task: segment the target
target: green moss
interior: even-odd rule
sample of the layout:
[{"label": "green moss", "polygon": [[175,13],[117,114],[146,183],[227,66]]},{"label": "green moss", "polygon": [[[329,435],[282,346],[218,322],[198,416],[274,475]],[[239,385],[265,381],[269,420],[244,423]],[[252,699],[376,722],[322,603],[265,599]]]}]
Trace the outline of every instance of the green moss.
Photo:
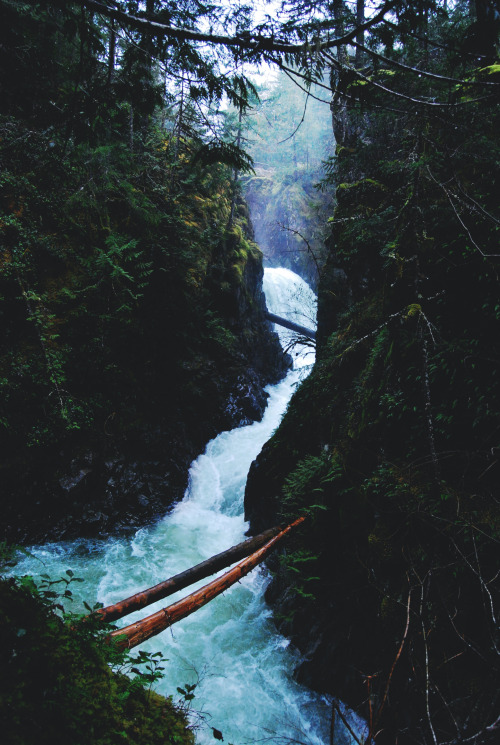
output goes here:
[{"label": "green moss", "polygon": [[20,585],[11,580],[0,582],[0,663],[2,671],[0,682],[0,718],[2,722],[2,742],[11,745],[39,745],[60,743],[75,745],[113,745],[126,742],[136,745],[150,745],[154,742],[172,745],[193,745],[194,739],[183,714],[171,702],[122,675],[114,674],[109,667],[110,660],[117,661],[116,652],[104,641],[103,632],[73,620],[70,625],[64,623],[52,607],[25,581]]}]

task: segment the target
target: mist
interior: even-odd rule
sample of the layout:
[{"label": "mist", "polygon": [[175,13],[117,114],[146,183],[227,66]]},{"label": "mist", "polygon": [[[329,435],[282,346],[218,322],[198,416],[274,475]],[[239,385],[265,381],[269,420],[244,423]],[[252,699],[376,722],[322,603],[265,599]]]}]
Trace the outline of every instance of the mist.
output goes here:
[{"label": "mist", "polygon": [[250,111],[244,133],[244,146],[254,160],[255,174],[242,178],[244,195],[249,207],[256,241],[263,252],[266,266],[282,266],[292,269],[305,279],[314,289],[317,285],[318,272],[324,260],[325,227],[327,214],[332,202],[331,194],[325,195],[317,186],[324,175],[323,164],[334,155],[334,141],[328,100],[321,101],[299,88],[285,73],[280,73],[275,82],[259,90],[260,102]]}]

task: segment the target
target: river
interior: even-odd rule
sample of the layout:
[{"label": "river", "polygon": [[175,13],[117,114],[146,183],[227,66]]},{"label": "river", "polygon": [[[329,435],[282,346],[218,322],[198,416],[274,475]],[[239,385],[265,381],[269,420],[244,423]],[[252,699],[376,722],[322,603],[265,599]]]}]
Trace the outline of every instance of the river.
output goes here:
[{"label": "river", "polygon": [[[196,686],[190,708],[197,741],[201,745],[214,742],[214,728],[221,732],[225,742],[240,745],[256,742],[319,744],[328,744],[331,706],[325,698],[297,684],[293,679],[293,671],[299,659],[287,639],[277,633],[263,598],[268,579],[265,568],[257,568],[239,583],[204,607],[160,635],[141,645],[141,649],[162,652],[165,658],[165,677],[156,684],[157,691],[177,698],[177,689],[189,684]],[[77,585],[71,611],[83,610],[82,602],[110,604],[157,583],[243,540],[247,526],[243,513],[244,488],[250,464],[278,425],[297,383],[307,372],[314,359],[311,349],[294,350],[294,368],[280,384],[268,387],[268,405],[262,421],[223,433],[208,443],[205,452],[192,463],[185,498],[155,524],[141,529],[132,537],[74,541],[30,547],[31,555],[18,564],[15,574],[32,574],[35,578],[44,572],[55,578],[62,576],[68,568],[85,581]],[[307,326],[315,324],[315,297],[304,281],[287,269],[265,269],[264,287],[269,310]],[[177,595],[123,619],[124,625],[178,599]],[[284,347],[289,343],[290,331],[279,331]]]}]

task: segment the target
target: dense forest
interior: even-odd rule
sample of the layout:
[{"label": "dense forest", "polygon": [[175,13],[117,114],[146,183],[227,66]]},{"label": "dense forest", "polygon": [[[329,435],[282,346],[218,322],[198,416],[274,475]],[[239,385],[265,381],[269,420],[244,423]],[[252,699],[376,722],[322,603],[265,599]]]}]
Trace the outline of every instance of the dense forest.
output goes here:
[{"label": "dense forest", "polygon": [[[1,460],[6,530],[14,538],[66,535],[87,529],[91,534],[118,526],[138,525],[184,491],[187,466],[212,433],[260,415],[266,400],[261,385],[280,376],[287,364],[263,314],[261,253],[253,241],[248,215],[235,183],[234,168],[247,169],[250,158],[230,143],[231,118],[204,109],[183,74],[186,50],[171,50],[167,81],[144,36],[118,37],[104,19],[70,4],[2,3],[2,243]],[[215,103],[224,91],[206,68],[216,89],[206,93]],[[157,465],[167,442],[170,462]]]},{"label": "dense forest", "polygon": [[325,262],[328,221],[333,209],[334,189],[319,190],[318,186],[324,175],[323,164],[334,152],[334,138],[329,107],[316,97],[305,95],[303,90],[282,69],[273,82],[259,91],[259,101],[254,102],[242,124],[242,142],[252,157],[255,171],[242,177],[243,194],[250,210],[256,240],[269,266],[287,266],[304,277],[313,288],[317,289],[321,267]]},{"label": "dense forest", "polygon": [[[499,614],[500,292],[500,182],[500,3],[496,0],[355,2],[299,0],[253,8],[228,2],[108,0],[0,0],[0,315],[2,561],[10,567],[19,543],[130,531],[152,520],[183,495],[189,463],[216,432],[261,418],[266,404],[265,383],[278,381],[290,364],[265,316],[261,248],[270,264],[293,267],[318,290],[317,362],[296,393],[279,428],[252,466],[244,500],[253,533],[305,514],[306,520],[270,567],[274,577],[267,593],[277,624],[303,654],[297,678],[332,698],[331,743],[345,717],[342,701],[366,719],[366,743],[494,743],[500,734]],[[27,578],[1,581],[1,730],[9,743],[192,742],[183,712],[151,691],[160,664],[147,655],[114,657],[102,627],[59,615],[60,598],[49,577],[38,588]],[[253,71],[276,69],[275,81],[257,86]],[[76,579],[70,573],[63,581],[62,598]]]}]

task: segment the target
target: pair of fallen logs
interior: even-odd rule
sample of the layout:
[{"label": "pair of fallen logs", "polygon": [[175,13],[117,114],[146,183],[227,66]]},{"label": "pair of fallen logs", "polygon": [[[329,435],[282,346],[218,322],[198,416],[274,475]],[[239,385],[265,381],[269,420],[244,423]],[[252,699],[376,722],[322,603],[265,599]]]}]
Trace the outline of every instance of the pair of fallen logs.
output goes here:
[{"label": "pair of fallen logs", "polygon": [[95,611],[95,615],[107,622],[112,622],[173,594],[209,576],[250,555],[282,531],[279,525],[226,550],[187,570],[172,577],[167,580],[117,603]]},{"label": "pair of fallen logs", "polygon": [[[248,551],[248,547],[253,544],[252,553],[227,572],[181,600],[149,616],[126,627],[113,631],[109,638],[121,649],[134,647],[159,633],[176,622],[186,617],[206,604],[245,576],[267,556],[288,533],[304,521],[305,517],[300,517],[283,529],[275,528],[228,550],[167,581],[115,605],[96,611],[107,620],[116,619],[180,589],[179,585],[172,591],[168,585],[184,575],[201,571],[206,571],[205,576],[220,569],[207,569],[223,561],[221,557],[225,556],[226,566],[235,560],[227,560],[228,555],[243,551]],[[255,541],[259,542],[260,548],[253,550]],[[125,606],[130,609],[121,612]],[[145,601],[148,596],[154,599]],[[274,533],[267,541],[268,535]],[[187,581],[185,576],[182,581]]]}]

